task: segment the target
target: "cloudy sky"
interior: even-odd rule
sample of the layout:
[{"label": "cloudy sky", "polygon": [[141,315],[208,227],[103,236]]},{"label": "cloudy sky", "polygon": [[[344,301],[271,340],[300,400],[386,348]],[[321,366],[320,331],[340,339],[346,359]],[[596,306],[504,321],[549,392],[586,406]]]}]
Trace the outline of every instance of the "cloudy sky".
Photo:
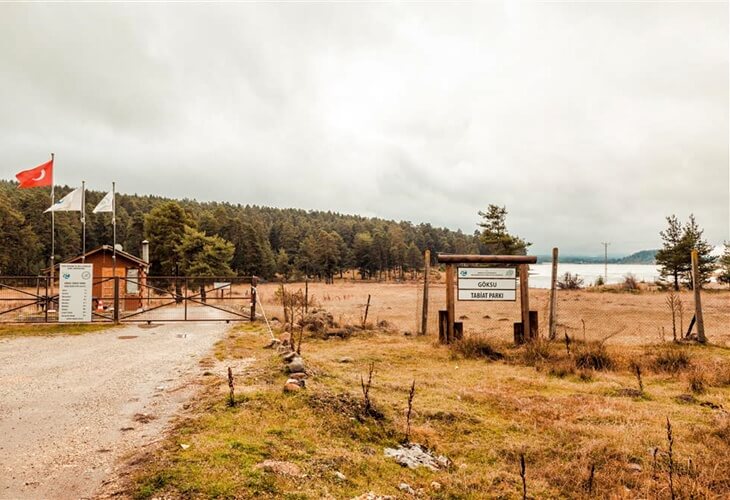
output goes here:
[{"label": "cloudy sky", "polygon": [[461,4],[90,4],[0,5],[0,177],[8,178],[56,153],[56,183],[78,185],[83,178],[91,189],[104,190],[116,179],[119,191],[353,213],[474,230],[478,211],[491,202],[508,206],[508,228],[534,243],[533,252],[544,253],[557,244],[565,252],[602,253],[601,241],[610,241],[616,254],[657,247],[665,216],[675,212],[682,220],[693,211],[712,244],[730,238],[730,189],[728,147],[728,3],[670,2],[542,3],[498,2],[485,5]]}]

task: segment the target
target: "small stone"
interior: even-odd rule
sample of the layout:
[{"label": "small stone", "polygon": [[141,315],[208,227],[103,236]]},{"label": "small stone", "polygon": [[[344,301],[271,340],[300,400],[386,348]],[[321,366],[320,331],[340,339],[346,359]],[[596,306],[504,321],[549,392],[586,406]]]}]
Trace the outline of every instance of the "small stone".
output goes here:
[{"label": "small stone", "polygon": [[400,490],[412,495],[415,495],[415,492],[411,486],[406,483],[402,482],[398,486]]},{"label": "small stone", "polygon": [[441,489],[442,485],[438,482],[437,481],[433,481],[430,486],[431,486],[432,489],[437,491]]},{"label": "small stone", "polygon": [[266,349],[270,349],[276,347],[278,347],[281,343],[282,342],[277,339],[273,339],[265,346],[263,347]]},{"label": "small stone", "polygon": [[307,378],[307,374],[302,372],[296,372],[298,373],[294,373],[290,374],[290,379],[301,380],[305,379]]},{"label": "small stone", "polygon": [[637,463],[629,463],[627,467],[630,471],[638,473],[642,472],[643,469],[641,465]]},{"label": "small stone", "polygon": [[297,354],[294,350],[283,355],[283,360],[286,362],[290,362],[295,358],[297,357]]},{"label": "small stone", "polygon": [[287,366],[288,373],[296,373],[305,372],[305,367],[302,359],[297,357],[292,360]]},{"label": "small stone", "polygon": [[289,383],[295,384],[299,384],[299,380],[293,378],[289,378],[285,383],[286,384],[291,384]]},{"label": "small stone", "polygon": [[342,481],[346,480],[346,476],[342,473],[339,471],[335,471],[334,474],[337,479]]},{"label": "small stone", "polygon": [[340,364],[341,363],[351,363],[354,361],[352,357],[343,357],[339,359]]},{"label": "small stone", "polygon": [[283,390],[288,393],[297,392],[301,390],[302,388],[299,383],[295,382],[293,383],[289,383],[285,384]]},{"label": "small stone", "polygon": [[189,446],[191,445],[187,444],[180,443],[180,447],[184,450],[188,450],[187,449],[191,447]]}]

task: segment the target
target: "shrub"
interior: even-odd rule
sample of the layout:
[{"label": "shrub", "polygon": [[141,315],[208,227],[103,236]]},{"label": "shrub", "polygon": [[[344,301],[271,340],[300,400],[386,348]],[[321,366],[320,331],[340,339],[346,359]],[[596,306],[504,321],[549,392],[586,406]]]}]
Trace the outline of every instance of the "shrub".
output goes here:
[{"label": "shrub", "polygon": [[558,288],[566,290],[572,290],[579,289],[583,288],[584,282],[583,278],[580,278],[577,273],[574,275],[568,272],[566,272],[563,276],[558,279],[556,285],[557,283]]},{"label": "shrub", "polygon": [[543,342],[538,339],[532,342],[525,343],[525,348],[523,352],[523,359],[525,364],[529,366],[534,366],[550,359],[551,357],[550,347],[547,342]]},{"label": "shrub", "polygon": [[689,372],[688,377],[688,385],[690,391],[696,394],[700,394],[704,393],[706,388],[709,384],[708,378],[702,370],[695,368]]},{"label": "shrub", "polygon": [[452,353],[459,355],[465,358],[483,358],[491,360],[499,360],[504,358],[504,355],[497,350],[493,345],[491,340],[481,335],[471,335],[456,341],[451,344]]},{"label": "shrub", "polygon": [[575,367],[572,361],[568,359],[564,359],[551,364],[548,373],[559,378],[563,378],[569,375],[573,375],[575,372]]},{"label": "shrub", "polygon": [[605,285],[605,281],[603,275],[598,275],[594,283],[594,286],[599,287]]},{"label": "shrub", "polygon": [[636,292],[634,291],[639,291],[639,284],[636,278],[633,274],[629,273],[624,276],[624,279],[622,284],[622,288],[627,291]]},{"label": "shrub", "polygon": [[652,364],[653,368],[657,371],[666,373],[675,374],[687,369],[691,366],[690,354],[683,348],[671,346],[671,347],[660,348],[655,355]]},{"label": "shrub", "polygon": [[575,366],[580,369],[609,370],[613,368],[616,364],[603,343],[599,342],[590,342],[578,346],[575,350]]}]

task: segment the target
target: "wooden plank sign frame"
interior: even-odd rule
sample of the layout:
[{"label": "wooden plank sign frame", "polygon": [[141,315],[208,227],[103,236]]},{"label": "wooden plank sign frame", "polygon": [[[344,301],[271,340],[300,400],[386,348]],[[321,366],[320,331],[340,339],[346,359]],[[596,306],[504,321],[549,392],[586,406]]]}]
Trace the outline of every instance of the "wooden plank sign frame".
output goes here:
[{"label": "wooden plank sign frame", "polygon": [[454,338],[455,306],[455,271],[454,266],[458,264],[499,264],[516,265],[519,274],[521,315],[523,330],[526,336],[530,335],[529,298],[529,289],[528,274],[529,264],[534,264],[538,261],[536,256],[492,255],[469,255],[447,254],[438,254],[437,261],[446,265],[446,295],[447,317],[446,343],[450,343]]}]

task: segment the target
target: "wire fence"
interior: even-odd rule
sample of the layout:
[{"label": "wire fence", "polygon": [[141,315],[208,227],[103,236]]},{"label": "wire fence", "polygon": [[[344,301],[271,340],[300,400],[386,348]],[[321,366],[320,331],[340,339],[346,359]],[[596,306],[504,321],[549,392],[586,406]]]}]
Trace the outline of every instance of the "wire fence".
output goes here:
[{"label": "wire fence", "polygon": [[[629,291],[619,286],[592,287],[576,290],[556,290],[556,334],[561,340],[566,334],[573,338],[628,344],[644,344],[683,338],[686,333],[694,313],[694,301],[693,292],[685,290],[673,293],[642,284],[639,290]],[[421,275],[421,279],[395,283],[342,280],[330,285],[311,283],[307,284],[310,300],[310,307],[327,309],[339,325],[359,325],[363,322],[368,296],[371,297],[367,322],[377,327],[378,323],[401,332],[415,334],[420,331],[423,302],[423,280]],[[515,322],[522,321],[519,297],[515,301],[503,302],[455,301],[455,320],[463,323],[465,335],[484,335],[506,341],[513,340]],[[702,306],[706,336],[713,343],[730,345],[730,290],[712,289],[702,290]],[[438,310],[446,310],[446,288],[441,276],[435,273],[429,287],[428,334],[438,336]],[[538,332],[542,338],[549,338],[550,290],[531,287],[529,291],[530,309],[538,312]],[[258,287],[270,318],[281,319],[283,315],[281,304],[275,295],[280,283],[272,283]],[[305,290],[305,283],[290,283],[285,285],[288,290]],[[673,295],[674,306],[670,306],[669,301]]]},{"label": "wire fence", "polygon": [[[632,292],[619,286],[590,287],[578,290],[558,290],[556,314],[557,336],[629,344],[644,344],[681,338],[686,334],[694,313],[694,297],[692,291],[670,292],[645,284]],[[118,321],[237,321],[250,319],[251,293],[251,278],[148,277],[143,280],[119,278]],[[319,282],[284,284],[288,290],[307,290],[309,309],[322,308],[329,311],[338,325],[363,325],[367,309],[367,322],[373,327],[413,334],[420,332],[423,302],[423,276],[394,282],[379,282],[344,279],[331,284]],[[52,282],[48,276],[0,277],[0,323],[58,322],[58,278]],[[481,334],[507,341],[513,340],[513,323],[521,321],[520,298],[513,302],[486,302],[456,301],[455,320],[463,323],[465,335]],[[730,346],[730,290],[713,287],[702,291],[702,306],[706,336],[711,343]],[[94,278],[93,321],[114,321],[114,278]],[[431,336],[438,336],[438,311],[446,309],[446,290],[442,274],[435,270],[430,279],[427,330]],[[272,282],[258,285],[258,302],[270,319],[283,320],[283,311],[277,291],[283,284]],[[542,338],[548,338],[550,293],[547,289],[530,288],[530,309],[538,312],[538,332]]]}]

